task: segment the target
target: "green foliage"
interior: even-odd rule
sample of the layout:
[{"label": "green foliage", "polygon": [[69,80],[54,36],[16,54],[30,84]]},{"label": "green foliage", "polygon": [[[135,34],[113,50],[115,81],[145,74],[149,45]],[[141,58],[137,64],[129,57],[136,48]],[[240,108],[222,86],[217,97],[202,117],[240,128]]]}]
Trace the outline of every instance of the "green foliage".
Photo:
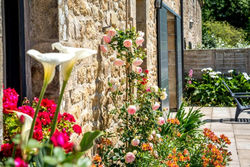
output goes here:
[{"label": "green foliage", "polygon": [[249,43],[246,41],[245,40],[247,35],[246,32],[239,28],[237,29],[226,22],[212,21],[205,21],[207,22],[203,22],[202,30],[203,36],[202,38],[203,42],[203,47],[206,48],[237,48],[248,47]]},{"label": "green foliage", "polygon": [[[25,143],[20,143],[20,135],[16,135],[14,139],[15,144],[21,144],[22,151],[25,153],[25,161],[28,162],[30,167],[40,167],[44,166],[55,167],[88,167],[91,165],[91,161],[87,158],[83,157],[84,153],[93,146],[93,142],[94,142],[96,138],[100,137],[103,133],[99,131],[95,131],[93,132],[89,132],[85,133],[80,145],[80,150],[75,149],[71,152],[70,153],[66,153],[64,149],[61,147],[55,147],[50,143],[46,142],[42,143],[34,139],[29,140],[27,145],[23,144]],[[11,156],[11,158],[8,158],[0,164],[0,166],[3,165],[7,167],[11,167],[15,166],[14,164],[14,160]]]},{"label": "green foliage", "polygon": [[102,134],[102,132],[100,131],[96,131],[92,132],[87,132],[84,134],[80,144],[81,150],[82,152],[86,151],[92,147],[93,145],[93,143],[94,139],[95,139],[101,136]]},{"label": "green foliage", "polygon": [[202,8],[202,19],[204,22],[209,21],[225,21],[235,27],[244,29],[248,34],[248,38],[246,38],[249,42],[250,40],[249,36],[250,32],[249,30],[250,18],[250,1],[248,0],[205,0],[203,5]]},{"label": "green foliage", "polygon": [[[250,88],[250,81],[249,76],[245,73],[237,73],[234,71],[229,73],[228,76],[230,77],[226,77],[225,74],[220,74],[220,72],[215,72],[209,69],[210,70],[203,70],[204,72],[202,76],[202,79],[199,80],[187,77],[186,79],[187,81],[185,86],[184,95],[184,99],[187,104],[187,105],[196,106],[235,106],[236,104],[234,100],[227,89],[224,85],[222,81],[223,80],[224,80],[233,92],[249,92]],[[245,99],[242,103],[243,104],[247,104],[249,103],[249,99]],[[187,82],[189,81],[193,82],[190,84]]]}]

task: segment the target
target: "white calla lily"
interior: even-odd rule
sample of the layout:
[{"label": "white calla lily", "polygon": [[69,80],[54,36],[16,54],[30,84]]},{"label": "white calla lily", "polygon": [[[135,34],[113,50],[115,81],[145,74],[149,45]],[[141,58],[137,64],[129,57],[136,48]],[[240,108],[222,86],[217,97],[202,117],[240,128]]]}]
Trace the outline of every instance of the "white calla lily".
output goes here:
[{"label": "white calla lily", "polygon": [[16,113],[19,118],[22,116],[24,116],[25,120],[24,119],[24,123],[22,127],[21,135],[21,139],[22,143],[26,144],[28,143],[29,135],[30,132],[33,119],[33,118],[26,114],[21,112],[15,111],[11,111],[15,113]]},{"label": "white calla lily", "polygon": [[85,48],[78,48],[63,46],[61,43],[57,42],[52,44],[52,48],[53,50],[56,49],[61,52],[64,53],[69,53],[74,54],[74,58],[73,56],[72,59],[62,64],[62,68],[63,80],[65,81],[69,79],[71,73],[74,66],[77,61],[78,60],[86,58],[92,55],[97,53],[97,51]]},{"label": "white calla lily", "polygon": [[28,55],[34,58],[42,64],[44,68],[44,79],[42,89],[40,93],[39,99],[35,112],[30,131],[29,138],[32,138],[35,124],[35,121],[38,115],[39,110],[41,102],[41,101],[43,98],[48,85],[53,79],[55,74],[55,67],[60,64],[64,63],[74,58],[75,54],[73,53],[40,53],[39,51],[32,49],[30,50],[28,50],[27,53]]},{"label": "white calla lily", "polygon": [[50,138],[51,137],[55,131],[57,125],[57,121],[60,107],[65,89],[70,76],[73,68],[76,62],[81,59],[86,58],[92,55],[97,53],[97,51],[85,48],[81,48],[67,47],[58,42],[52,44],[52,48],[53,50],[56,49],[62,53],[69,54],[73,54],[74,56],[69,60],[63,63],[62,62],[61,71],[63,75],[63,82],[60,94],[58,101],[56,110],[52,123]]},{"label": "white calla lily", "polygon": [[44,53],[44,54],[39,52],[39,51],[32,49],[27,51],[27,54],[34,58],[42,64],[44,68],[44,81],[48,83],[48,84],[53,80],[55,73],[55,67],[60,64],[61,64],[70,60],[74,57],[74,54],[66,53],[68,54],[62,53]]}]

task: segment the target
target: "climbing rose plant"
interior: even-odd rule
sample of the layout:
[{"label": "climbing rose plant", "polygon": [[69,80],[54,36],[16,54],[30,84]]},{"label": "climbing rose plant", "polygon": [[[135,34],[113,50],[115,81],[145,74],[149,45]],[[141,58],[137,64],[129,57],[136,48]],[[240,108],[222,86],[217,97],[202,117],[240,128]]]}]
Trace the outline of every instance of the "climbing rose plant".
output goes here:
[{"label": "climbing rose plant", "polygon": [[[99,141],[97,147],[97,154],[92,159],[92,167],[117,166],[124,166],[133,167],[138,166],[142,167],[146,166],[187,167],[192,166],[192,164],[205,167],[214,165],[225,166],[229,160],[230,153],[226,150],[227,146],[231,142],[224,135],[216,141],[213,141],[214,136],[207,135],[207,129],[204,134],[199,132],[197,128],[188,133],[183,130],[187,121],[181,121],[176,118],[170,118],[170,114],[164,117],[163,111],[167,113],[167,108],[161,108],[160,101],[167,99],[166,89],[160,89],[150,81],[150,70],[142,70],[141,66],[146,55],[142,46],[144,39],[144,32],[135,32],[135,29],[122,31],[118,30],[110,29],[103,38],[104,44],[100,48],[104,54],[111,53],[110,59],[114,66],[125,70],[126,75],[122,83],[116,79],[110,78],[109,83],[110,89],[109,96],[115,108],[109,112],[118,123],[117,129],[112,132],[108,131],[105,134]],[[210,161],[214,156],[218,156],[218,160]],[[198,112],[193,112],[188,115],[194,115]],[[212,144],[214,149],[209,146]],[[192,143],[190,146],[188,143]]]}]

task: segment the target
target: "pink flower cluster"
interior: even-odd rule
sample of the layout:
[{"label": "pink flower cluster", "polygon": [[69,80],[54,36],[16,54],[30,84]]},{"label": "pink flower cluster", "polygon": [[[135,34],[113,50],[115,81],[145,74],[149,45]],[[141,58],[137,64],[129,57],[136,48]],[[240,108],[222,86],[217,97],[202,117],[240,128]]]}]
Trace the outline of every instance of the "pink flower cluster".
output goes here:
[{"label": "pink flower cluster", "polygon": [[69,142],[70,139],[68,135],[66,134],[68,133],[59,132],[57,129],[56,131],[51,138],[51,140],[54,146],[56,147],[60,147],[64,148],[67,153],[72,151],[73,149],[74,144],[71,142]]},{"label": "pink flower cluster", "polygon": [[6,89],[4,89],[3,94],[4,92],[3,97],[3,113],[7,114],[8,113],[10,112],[7,110],[15,110],[17,109],[18,97],[19,96],[15,90],[10,88]]}]

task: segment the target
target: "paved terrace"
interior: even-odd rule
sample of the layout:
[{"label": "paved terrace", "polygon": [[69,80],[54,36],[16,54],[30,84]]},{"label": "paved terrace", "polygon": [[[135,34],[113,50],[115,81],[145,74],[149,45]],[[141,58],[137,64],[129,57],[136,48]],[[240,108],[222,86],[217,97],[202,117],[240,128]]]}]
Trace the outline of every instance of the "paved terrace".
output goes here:
[{"label": "paved terrace", "polygon": [[[232,153],[232,157],[233,161],[230,162],[230,167],[250,167],[250,113],[246,112],[242,113],[239,118],[240,122],[235,122],[231,119],[234,118],[235,110],[235,108],[227,107],[204,107],[200,110],[206,115],[203,119],[207,121],[209,123],[207,123],[202,127],[205,128],[209,128],[217,134],[217,135],[224,134],[230,139],[232,143],[231,144],[229,148],[229,149]],[[197,107],[193,108],[197,110]],[[186,108],[187,110],[190,108]]]}]

